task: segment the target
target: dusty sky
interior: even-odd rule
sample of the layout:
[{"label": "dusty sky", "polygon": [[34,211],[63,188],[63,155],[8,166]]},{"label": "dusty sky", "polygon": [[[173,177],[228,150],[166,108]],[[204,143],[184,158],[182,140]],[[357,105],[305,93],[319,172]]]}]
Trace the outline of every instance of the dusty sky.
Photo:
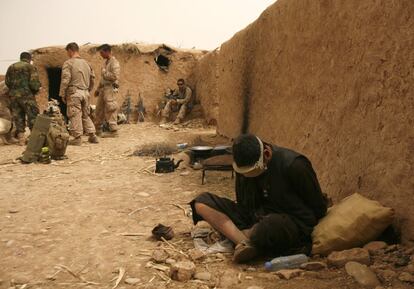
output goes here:
[{"label": "dusty sky", "polygon": [[17,59],[21,51],[53,45],[63,45],[72,41],[84,44],[88,42],[95,43],[116,43],[131,42],[164,43],[179,47],[187,48],[214,49],[257,18],[264,9],[277,0],[0,0],[0,74],[4,74],[8,66]]}]

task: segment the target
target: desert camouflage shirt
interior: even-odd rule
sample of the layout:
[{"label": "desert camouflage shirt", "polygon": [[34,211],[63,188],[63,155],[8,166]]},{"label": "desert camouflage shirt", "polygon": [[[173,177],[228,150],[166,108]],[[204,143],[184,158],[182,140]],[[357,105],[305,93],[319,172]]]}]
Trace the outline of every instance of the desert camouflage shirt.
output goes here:
[{"label": "desert camouflage shirt", "polygon": [[9,89],[9,93],[10,97],[26,97],[35,95],[39,90],[41,86],[38,75],[37,70],[34,66],[29,63],[25,61],[19,61],[19,62],[12,64],[8,69],[6,73],[5,83]]},{"label": "desert camouflage shirt", "polygon": [[119,87],[120,71],[120,65],[117,59],[113,56],[112,57],[104,62],[104,66],[103,66],[101,74],[101,78],[99,86],[99,88],[102,88],[107,85],[111,85],[113,86],[114,84]]}]

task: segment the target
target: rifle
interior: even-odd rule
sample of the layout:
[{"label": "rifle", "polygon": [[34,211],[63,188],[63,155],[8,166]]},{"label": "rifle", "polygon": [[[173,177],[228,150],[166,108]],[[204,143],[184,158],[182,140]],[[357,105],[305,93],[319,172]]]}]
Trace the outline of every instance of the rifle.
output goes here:
[{"label": "rifle", "polygon": [[126,116],[126,123],[130,123],[131,105],[131,97],[129,91],[127,91],[127,94],[125,99],[122,105],[122,111]]},{"label": "rifle", "polygon": [[142,99],[141,94],[139,94],[138,102],[136,108],[137,106],[138,118],[138,122],[144,122],[145,120],[145,115],[146,111],[144,106],[143,97]]}]

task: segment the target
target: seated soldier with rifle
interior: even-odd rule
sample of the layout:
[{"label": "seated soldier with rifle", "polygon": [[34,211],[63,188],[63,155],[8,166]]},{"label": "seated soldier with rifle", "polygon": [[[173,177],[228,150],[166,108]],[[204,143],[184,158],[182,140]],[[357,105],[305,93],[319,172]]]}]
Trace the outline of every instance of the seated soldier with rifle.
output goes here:
[{"label": "seated soldier with rifle", "polygon": [[188,110],[191,109],[192,96],[192,92],[191,88],[186,85],[184,79],[178,79],[177,83],[178,89],[172,94],[166,97],[169,99],[166,104],[162,112],[162,119],[161,124],[167,123],[169,118],[172,111],[178,111],[178,114],[173,124],[179,124],[185,117]]}]

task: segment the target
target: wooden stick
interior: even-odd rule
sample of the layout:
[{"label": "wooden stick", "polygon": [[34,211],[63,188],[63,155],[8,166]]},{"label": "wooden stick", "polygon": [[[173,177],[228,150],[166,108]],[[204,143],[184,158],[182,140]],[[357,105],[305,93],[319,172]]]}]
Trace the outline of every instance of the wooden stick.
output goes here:
[{"label": "wooden stick", "polygon": [[153,206],[144,206],[146,207],[138,208],[129,213],[128,216],[132,215],[137,212],[151,207]]},{"label": "wooden stick", "polygon": [[89,285],[99,285],[100,283],[93,282],[85,280],[83,277],[77,274],[76,274],[69,268],[67,266],[58,264],[56,267],[60,268],[64,270],[77,279],[81,280],[83,282]]},{"label": "wooden stick", "polygon": [[185,253],[180,250],[179,250],[172,244],[163,237],[161,237],[161,240],[167,244],[171,249],[180,254],[181,254],[187,258],[189,258],[189,256]]},{"label": "wooden stick", "polygon": [[176,207],[182,210],[183,210],[184,216],[187,216],[187,210],[182,206],[178,204],[171,204],[171,205]]},{"label": "wooden stick", "polygon": [[125,236],[133,236],[131,237],[140,236],[144,236],[148,234],[142,233],[121,233],[118,235]]},{"label": "wooden stick", "polygon": [[114,286],[111,288],[114,289],[118,286],[125,274],[125,268],[121,267],[119,269],[119,274]]}]

